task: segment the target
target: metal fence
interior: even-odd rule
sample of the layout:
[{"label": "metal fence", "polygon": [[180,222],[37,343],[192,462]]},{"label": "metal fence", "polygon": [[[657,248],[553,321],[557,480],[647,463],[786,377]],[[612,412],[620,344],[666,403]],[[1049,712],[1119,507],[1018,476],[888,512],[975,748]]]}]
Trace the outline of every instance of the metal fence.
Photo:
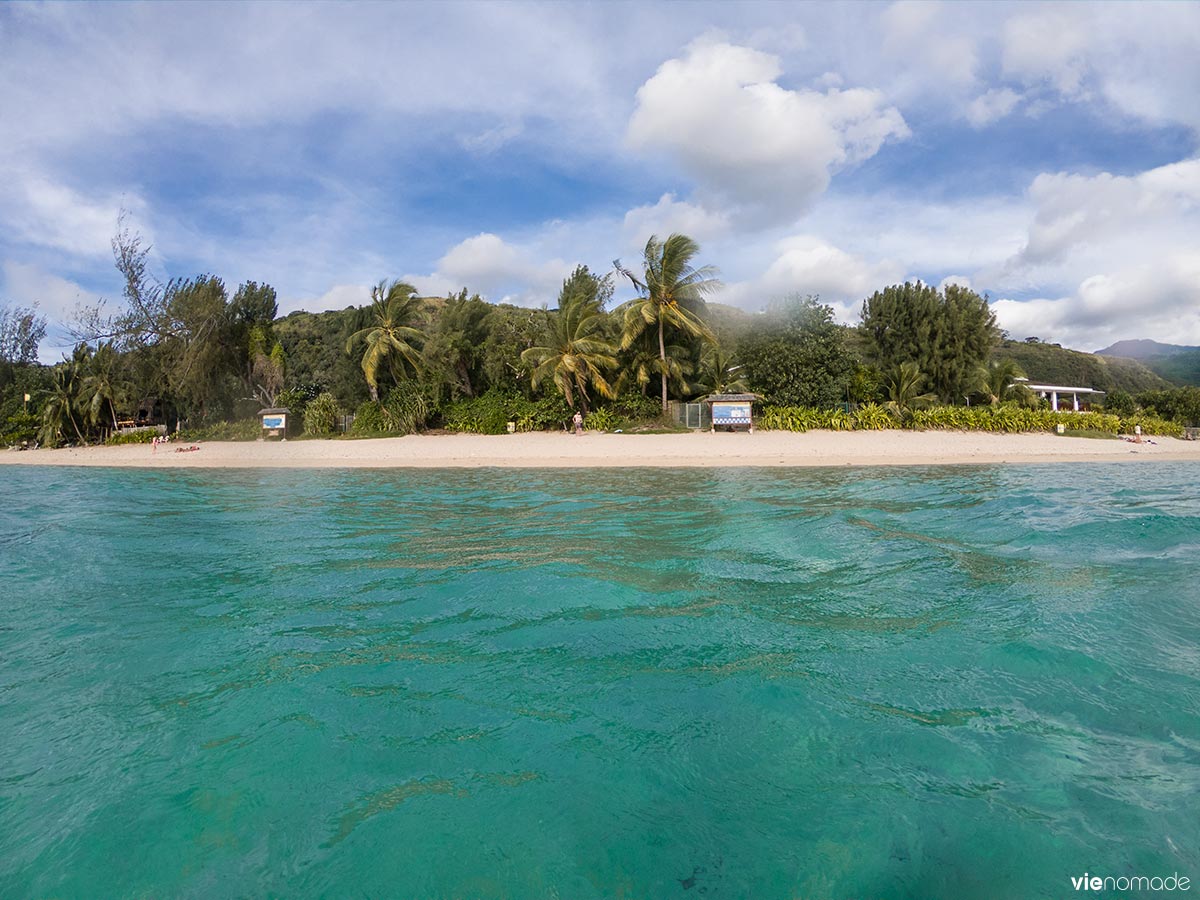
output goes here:
[{"label": "metal fence", "polygon": [[696,430],[707,430],[712,427],[711,406],[705,403],[694,403],[672,402],[669,407],[672,417],[678,422],[688,428]]}]

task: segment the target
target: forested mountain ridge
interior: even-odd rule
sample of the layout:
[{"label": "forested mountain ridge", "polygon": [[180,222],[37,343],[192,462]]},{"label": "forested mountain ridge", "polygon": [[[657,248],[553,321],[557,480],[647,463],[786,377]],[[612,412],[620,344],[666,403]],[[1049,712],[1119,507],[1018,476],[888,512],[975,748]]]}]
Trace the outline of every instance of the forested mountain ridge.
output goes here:
[{"label": "forested mountain ridge", "polygon": [[992,359],[1013,359],[1032,382],[1038,383],[1093,388],[1104,391],[1122,390],[1131,393],[1169,388],[1171,384],[1138,360],[1111,356],[1105,356],[1064,348],[1056,344],[1028,341],[1005,340],[993,351]]},{"label": "forested mountain ridge", "polygon": [[1175,355],[1181,353],[1192,351],[1200,351],[1200,347],[1164,343],[1148,339],[1127,339],[1116,342],[1108,347],[1095,351],[1096,355],[1113,356],[1142,360]]},{"label": "forested mountain ridge", "polygon": [[1153,340],[1138,339],[1119,341],[1096,353],[1105,357],[1122,356],[1138,360],[1152,371],[1169,381],[1183,385],[1200,386],[1200,347],[1161,343]]}]

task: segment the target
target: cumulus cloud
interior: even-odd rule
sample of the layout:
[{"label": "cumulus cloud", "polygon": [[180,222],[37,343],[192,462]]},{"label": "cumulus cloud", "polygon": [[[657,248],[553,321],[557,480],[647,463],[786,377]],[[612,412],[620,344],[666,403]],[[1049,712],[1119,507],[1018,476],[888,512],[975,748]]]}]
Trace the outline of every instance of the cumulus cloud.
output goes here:
[{"label": "cumulus cloud", "polygon": [[1200,6],[1183,3],[1166,4],[1062,4],[1023,8],[1006,20],[1001,35],[1001,67],[1003,74],[1044,95],[1042,103],[1051,98],[1079,102],[1097,98],[1125,117],[1155,123],[1179,123],[1200,130],[1200,104],[1195,103],[1195,86],[1200,76]]},{"label": "cumulus cloud", "polygon": [[733,209],[743,220],[769,223],[796,217],[826,189],[834,172],[875,155],[886,141],[906,138],[910,133],[899,111],[885,103],[881,92],[867,89],[790,90],[776,83],[783,71],[779,57],[750,48],[702,39],[690,45],[682,57],[669,60],[638,90],[636,107],[628,125],[628,141],[635,149],[664,152],[697,181],[705,207]]},{"label": "cumulus cloud", "polygon": [[1024,300],[1000,299],[993,304],[1000,325],[1016,337],[1037,336],[1058,341],[1080,349],[1095,350],[1122,339],[1147,338],[1167,343],[1200,345],[1200,260],[1193,256],[1175,256],[1152,266],[1135,266],[1109,274],[1096,274],[1083,279],[1071,293],[1061,297]]},{"label": "cumulus cloud", "polygon": [[1200,159],[1190,159],[1131,176],[1062,174],[1039,174],[1028,192],[1034,208],[1024,247],[991,276],[1006,294],[1013,289],[1027,294],[1029,285],[1059,284],[1067,288],[1061,294],[1024,301],[1005,299],[996,304],[1003,325],[1015,334],[1053,334],[1074,346],[1091,347],[1122,338],[1145,337],[1176,343],[1200,343],[1200,254],[1193,237],[1200,232]]},{"label": "cumulus cloud", "polygon": [[622,226],[623,243],[628,249],[639,250],[650,235],[665,236],[675,232],[686,234],[701,243],[726,235],[730,229],[729,217],[723,213],[711,211],[699,205],[676,199],[674,194],[666,193],[655,204],[636,207],[625,214]]},{"label": "cumulus cloud", "polygon": [[1036,177],[1028,193],[1036,208],[1026,245],[1014,262],[1016,266],[1055,263],[1081,247],[1117,238],[1127,242],[1144,243],[1151,234],[1156,244],[1177,242],[1181,229],[1192,235],[1200,232],[1200,157],[1160,167],[1134,176],[1115,176],[1106,172],[1091,176],[1067,173],[1043,174]]},{"label": "cumulus cloud", "polygon": [[774,246],[774,259],[762,274],[749,280],[730,284],[717,299],[750,309],[758,309],[775,299],[793,294],[816,295],[834,308],[839,320],[846,322],[857,321],[862,299],[884,286],[906,280],[903,265],[893,260],[871,260],[851,254],[812,234],[797,234],[779,240]]},{"label": "cumulus cloud", "polygon": [[562,282],[573,270],[574,264],[558,259],[540,260],[527,248],[508,243],[493,233],[482,233],[458,243],[441,257],[434,272],[426,275],[407,275],[403,277],[427,295],[441,295],[467,287],[495,302],[505,302],[523,306],[554,305]]}]

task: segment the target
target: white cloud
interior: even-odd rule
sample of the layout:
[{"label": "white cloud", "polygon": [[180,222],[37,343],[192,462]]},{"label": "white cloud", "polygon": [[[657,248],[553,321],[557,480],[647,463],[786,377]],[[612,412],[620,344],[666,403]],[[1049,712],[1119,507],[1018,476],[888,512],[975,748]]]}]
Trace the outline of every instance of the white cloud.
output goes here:
[{"label": "white cloud", "polygon": [[320,311],[345,309],[352,306],[363,306],[370,302],[372,284],[337,284],[317,298],[305,301],[280,301],[280,315],[301,309],[309,311]]},{"label": "white cloud", "polygon": [[1107,173],[1092,176],[1064,173],[1038,175],[1028,192],[1037,209],[1026,242],[1014,265],[1040,265],[1060,261],[1081,247],[1119,238],[1124,242],[1143,243],[1151,234],[1156,244],[1164,240],[1169,247],[1186,233],[1189,245],[1200,230],[1200,157],[1160,167],[1134,176],[1117,176]]},{"label": "white cloud", "polygon": [[79,304],[92,304],[99,299],[97,295],[74,282],[44,271],[35,265],[6,261],[3,265],[5,298],[10,302],[25,306],[37,304],[40,310],[50,321],[62,322],[69,318]]},{"label": "white cloud", "polygon": [[1030,85],[1046,81],[1068,98],[1080,93],[1087,68],[1088,37],[1085,24],[1080,17],[1063,7],[1042,7],[1009,19],[1004,28],[1002,62],[1005,74],[1022,80]]},{"label": "white cloud", "polygon": [[993,303],[999,323],[1016,337],[1037,336],[1081,349],[1094,350],[1123,339],[1147,338],[1169,343],[1200,345],[1200,258],[1176,256],[1151,267],[1135,266],[1110,274],[1096,274],[1083,279],[1071,294],[1055,298],[1040,298],[1023,301],[1001,299]]},{"label": "white cloud", "polygon": [[58,362],[64,353],[70,350],[75,343],[63,327],[72,320],[77,307],[99,303],[98,295],[75,282],[44,271],[36,265],[5,261],[2,266],[3,278],[3,298],[7,302],[21,306],[35,306],[47,320],[47,334],[39,349],[40,361],[47,364]]},{"label": "white cloud", "polygon": [[875,155],[886,141],[910,135],[900,111],[886,105],[880,92],[866,89],[790,90],[776,83],[783,71],[778,57],[749,48],[703,40],[692,43],[682,57],[667,61],[637,92],[637,105],[629,122],[628,141],[635,149],[665,152],[699,182],[699,198],[709,208],[729,208],[750,221],[773,222],[795,218],[827,187],[833,172]]},{"label": "white cloud", "polygon": [[943,291],[950,286],[955,286],[968,289],[973,289],[972,281],[968,276],[962,275],[950,275],[943,278],[938,285],[938,289]]},{"label": "white cloud", "polygon": [[[1136,335],[1142,320],[1127,314],[1139,302],[1153,328],[1188,327],[1196,201],[1194,160],[1135,176],[1058,173],[1063,158],[1104,165],[1108,141],[1042,162],[1043,142],[1016,143],[1029,115],[1043,112],[1042,126],[1087,122],[1081,141],[1134,128],[1114,142],[1121,167],[1143,128],[1154,153],[1178,144],[1181,125],[1200,132],[1200,4],[1151,4],[637,5],[624,8],[511,4],[308,6],[117,5],[9,5],[0,19],[0,121],[15,124],[0,140],[0,262],[68,275],[118,293],[108,247],[120,205],[139,211],[168,275],[215,270],[232,286],[248,277],[277,284],[283,310],[366,303],[370,283],[405,270],[428,293],[467,288],[528,303],[552,302],[572,259],[595,263],[638,254],[648,234],[681,230],[703,242],[702,262],[719,263],[732,293],[757,306],[771,292],[818,290],[853,310],[864,293],[911,272],[936,281],[960,277],[999,296],[1044,298],[1004,309],[1061,323],[1044,337],[1088,340],[1105,316]],[[1006,176],[986,169],[972,186],[925,177],[916,191],[879,151],[908,134],[906,121],[922,131],[905,151],[913,166],[961,165],[964,122],[1012,145],[1013,165],[1047,172],[1024,193],[991,194]],[[465,203],[488,218],[472,226],[457,214],[440,217],[438,190],[550,170],[555,221],[537,221],[505,191],[482,191]],[[393,66],[396,34],[422,34]],[[1085,115],[1050,120],[1067,103]],[[850,167],[872,158],[857,185]],[[461,210],[465,189],[444,203]]]},{"label": "white cloud", "polygon": [[884,33],[883,49],[890,61],[900,60],[920,73],[935,73],[941,87],[969,88],[976,83],[976,71],[979,64],[976,36],[948,26],[944,7],[939,3],[922,0],[900,0],[887,8],[880,17]]},{"label": "white cloud", "polygon": [[7,238],[18,243],[65,252],[79,257],[102,258],[111,255],[110,244],[122,206],[136,208],[144,205],[137,196],[114,196],[106,193],[86,194],[42,172],[14,165],[0,181],[0,219],[6,223]]},{"label": "white cloud", "polygon": [[665,193],[655,204],[636,207],[625,214],[622,228],[623,246],[639,251],[650,235],[666,236],[672,233],[686,234],[701,243],[726,235],[730,229],[730,222],[725,214],[711,211],[696,204],[677,200],[673,194]]},{"label": "white cloud", "polygon": [[1019,12],[1004,23],[1001,40],[1001,64],[1004,75],[1063,100],[1081,102],[1099,98],[1124,117],[1154,123],[1179,123],[1200,130],[1200,105],[1195,102],[1195,86],[1200,76],[1200,5],[1188,3],[1115,3],[1111,4],[1058,4],[1036,7],[1017,6]]},{"label": "white cloud", "polygon": [[438,262],[435,271],[427,275],[407,275],[403,277],[427,295],[442,295],[465,287],[495,302],[506,302],[524,306],[554,305],[562,282],[575,266],[560,259],[540,260],[528,248],[510,244],[493,233],[482,233],[454,245]]},{"label": "white cloud", "polygon": [[1200,253],[1194,238],[1200,231],[1200,159],[1189,159],[1132,176],[1061,174],[1039,174],[1028,192],[1034,207],[1023,249],[990,275],[1004,294],[1034,290],[1043,285],[1063,285],[1064,291],[1056,296],[1025,301],[1003,299],[996,304],[1003,325],[1015,334],[1051,335],[1069,345],[1092,349],[1122,338],[1145,337],[1176,343],[1200,343]]},{"label": "white cloud", "polygon": [[1019,103],[1022,98],[1017,93],[1007,88],[992,89],[977,97],[967,106],[965,115],[968,121],[976,128],[980,128],[998,121],[1011,113]]},{"label": "white cloud", "polygon": [[750,309],[760,308],[775,299],[792,294],[817,295],[834,309],[840,321],[856,321],[862,300],[879,288],[905,280],[905,271],[901,264],[891,260],[872,261],[851,254],[814,235],[799,234],[784,238],[774,244],[775,258],[761,275],[746,281],[731,284],[715,299]]}]

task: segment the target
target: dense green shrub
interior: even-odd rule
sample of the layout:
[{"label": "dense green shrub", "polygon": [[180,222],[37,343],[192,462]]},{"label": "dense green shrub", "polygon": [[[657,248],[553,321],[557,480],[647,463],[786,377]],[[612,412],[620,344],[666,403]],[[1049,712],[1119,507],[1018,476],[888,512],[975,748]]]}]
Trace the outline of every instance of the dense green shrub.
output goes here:
[{"label": "dense green shrub", "polygon": [[462,400],[449,404],[443,408],[442,414],[444,427],[449,431],[484,434],[502,434],[506,432],[509,419],[509,405],[515,398],[498,391],[489,391],[481,396]]},{"label": "dense green shrub", "polygon": [[150,444],[155,438],[161,436],[157,428],[150,428],[124,433],[114,433],[104,442],[108,445],[113,445]]},{"label": "dense green shrub", "polygon": [[1146,391],[1137,395],[1136,400],[1147,412],[1188,426],[1200,426],[1200,387],[1184,387],[1167,390]]},{"label": "dense green shrub", "polygon": [[903,427],[918,430],[956,430],[1007,433],[1054,431],[1059,424],[1076,431],[1089,431],[1113,434],[1133,434],[1134,426],[1141,425],[1142,434],[1176,436],[1182,435],[1182,427],[1177,423],[1144,414],[1125,419],[1107,413],[1058,411],[1025,408],[1014,403],[996,406],[968,407],[943,406],[912,410],[902,424],[884,409],[873,404],[865,404],[854,414],[801,407],[766,407],[758,418],[759,425],[764,429],[802,432],[813,429],[844,430],[851,428],[874,430],[890,427]]},{"label": "dense green shrub", "polygon": [[260,420],[255,419],[250,420],[217,422],[206,426],[184,429],[180,435],[181,439],[188,441],[250,441],[259,439],[263,431]]},{"label": "dense green shrub", "polygon": [[428,419],[433,411],[434,405],[429,391],[423,384],[410,380],[404,380],[388,393],[382,404],[383,421],[385,429],[389,432],[400,434],[411,434],[424,428]]},{"label": "dense green shrub", "polygon": [[1171,421],[1149,414],[1140,414],[1121,420],[1120,430],[1121,434],[1133,434],[1136,426],[1140,426],[1143,434],[1179,437],[1183,435],[1184,426],[1175,421]]},{"label": "dense green shrub", "polygon": [[585,418],[584,426],[587,430],[602,431],[612,431],[622,424],[621,418],[610,408],[600,408],[590,412]]},{"label": "dense green shrub", "polygon": [[355,435],[381,434],[387,431],[385,415],[381,404],[376,401],[365,401],[357,408],[351,429],[351,433]]},{"label": "dense green shrub", "polygon": [[662,410],[660,400],[637,393],[623,394],[612,402],[610,406],[616,414],[627,422],[655,421],[662,417]]},{"label": "dense green shrub", "polygon": [[326,392],[319,395],[306,405],[304,416],[304,433],[310,435],[329,435],[335,433],[337,429],[337,421],[340,414],[340,409],[336,400],[331,393]]},{"label": "dense green shrub", "polygon": [[[561,395],[555,395],[532,401],[517,397],[513,408],[518,431],[558,430],[573,417],[573,412]],[[660,403],[654,402],[656,414],[661,412]]]},{"label": "dense green shrub", "polygon": [[758,423],[762,429],[803,432],[820,427],[820,411],[809,407],[783,407],[769,406],[764,408],[758,419]]},{"label": "dense green shrub", "polygon": [[1115,390],[1107,394],[1103,405],[1105,412],[1124,417],[1132,416],[1138,412],[1138,406],[1131,394],[1122,390]]},{"label": "dense green shrub", "polygon": [[882,430],[896,427],[897,422],[883,406],[875,403],[867,403],[860,406],[853,415],[854,419],[854,428],[862,430]]},{"label": "dense green shrub", "polygon": [[38,431],[41,424],[41,418],[35,414],[18,410],[7,418],[0,436],[0,443],[7,445],[14,445],[35,440]]},{"label": "dense green shrub", "polygon": [[513,422],[516,431],[559,430],[571,419],[573,412],[559,395],[532,401],[519,395],[490,391],[479,397],[462,400],[446,405],[442,411],[443,424],[447,430],[466,433],[501,434],[507,431],[508,422]]}]

